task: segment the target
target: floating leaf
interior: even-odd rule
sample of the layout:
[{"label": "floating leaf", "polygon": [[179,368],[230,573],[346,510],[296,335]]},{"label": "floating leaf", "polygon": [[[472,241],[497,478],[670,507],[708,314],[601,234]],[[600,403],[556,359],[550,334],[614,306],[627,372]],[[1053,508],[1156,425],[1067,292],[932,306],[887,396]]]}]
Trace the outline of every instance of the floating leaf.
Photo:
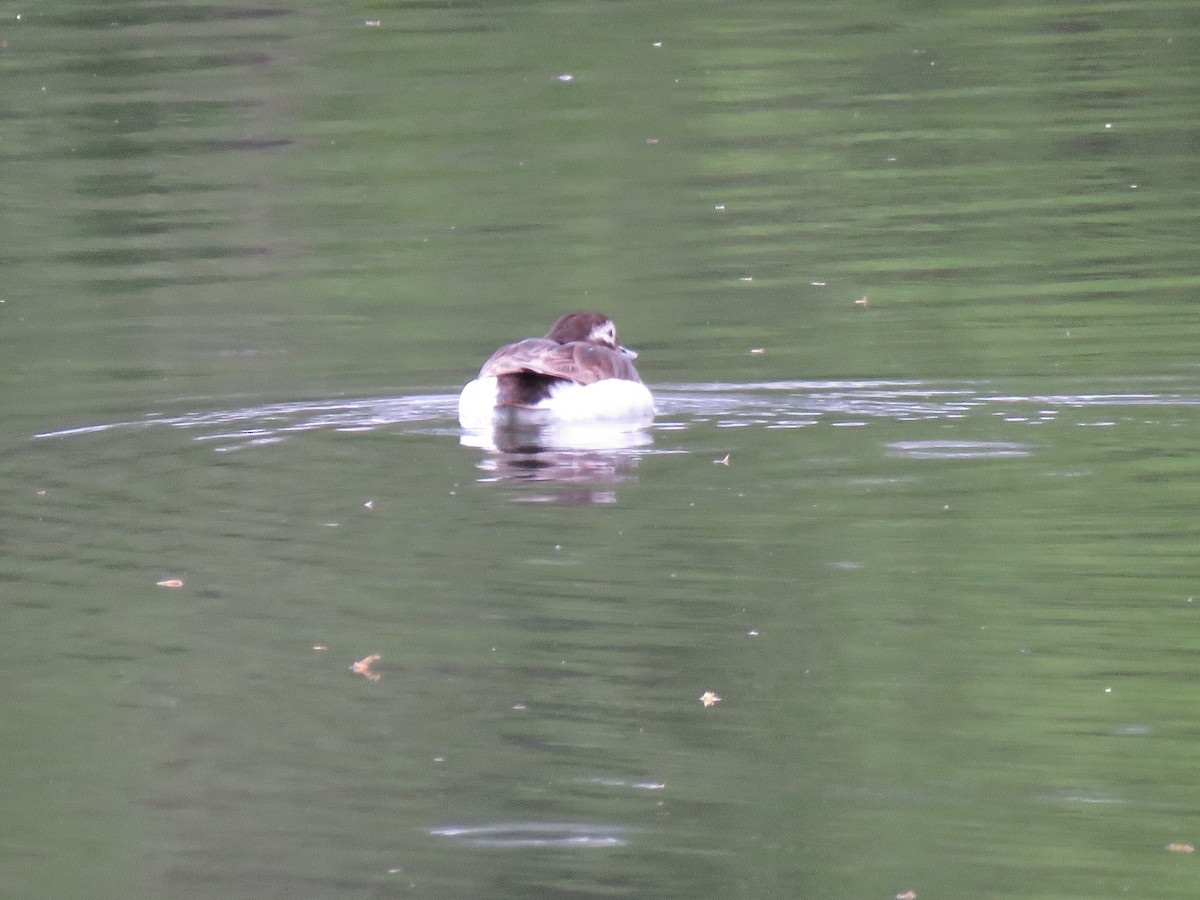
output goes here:
[{"label": "floating leaf", "polygon": [[377,654],[373,654],[354,662],[350,668],[354,673],[362,675],[369,680],[374,681],[379,681],[381,677],[380,674],[371,671],[371,666],[382,658]]}]

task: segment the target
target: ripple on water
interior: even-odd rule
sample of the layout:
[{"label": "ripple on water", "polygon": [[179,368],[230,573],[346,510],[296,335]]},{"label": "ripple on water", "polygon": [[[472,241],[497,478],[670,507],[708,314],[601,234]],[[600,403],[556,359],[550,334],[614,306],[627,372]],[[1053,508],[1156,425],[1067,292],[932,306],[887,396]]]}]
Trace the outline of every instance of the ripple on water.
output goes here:
[{"label": "ripple on water", "polygon": [[467,846],[495,848],[595,848],[622,847],[628,845],[624,836],[629,830],[619,826],[578,823],[499,823],[471,826],[440,826],[429,830],[432,836],[452,840]]},{"label": "ripple on water", "polygon": [[[998,391],[990,382],[850,381],[783,381],[779,382],[652,384],[659,416],[652,429],[658,433],[686,430],[700,423],[724,429],[795,429],[821,425],[840,428],[860,428],[880,419],[909,422],[955,422],[971,416],[989,415],[1006,424],[1027,427],[1062,419],[1069,410],[1077,426],[1113,426],[1132,408],[1200,407],[1200,390],[1179,391],[1179,383],[1166,382],[1172,390],[1160,392],[1113,391],[1109,393],[1029,392]],[[189,430],[193,441],[207,442],[217,451],[239,450],[274,443],[294,434],[318,430],[361,432],[396,426],[433,434],[458,434],[455,393],[438,393],[263,404],[232,409],[205,409],[176,415],[152,413],[131,421],[92,424],[42,432],[36,438],[68,438],[99,433],[161,427]],[[1029,445],[1004,441],[963,442],[928,440],[889,444],[892,454],[916,458],[998,458],[1030,455]]]},{"label": "ripple on water", "polygon": [[1028,445],[1014,442],[996,441],[914,440],[893,442],[888,445],[890,455],[918,459],[983,459],[1021,457],[1029,456],[1031,451]]}]

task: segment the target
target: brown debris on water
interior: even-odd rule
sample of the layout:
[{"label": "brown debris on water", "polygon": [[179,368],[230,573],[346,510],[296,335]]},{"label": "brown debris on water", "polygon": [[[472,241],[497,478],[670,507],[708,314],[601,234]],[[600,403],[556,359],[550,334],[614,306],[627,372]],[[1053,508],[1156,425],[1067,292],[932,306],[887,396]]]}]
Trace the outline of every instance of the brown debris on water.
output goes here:
[{"label": "brown debris on water", "polygon": [[1194,845],[1186,843],[1171,843],[1166,846],[1166,850],[1175,853],[1192,854],[1196,851]]},{"label": "brown debris on water", "polygon": [[371,670],[372,665],[381,659],[381,655],[373,654],[354,662],[350,668],[354,673],[362,675],[369,680],[376,682],[380,680],[381,675]]},{"label": "brown debris on water", "polygon": [[162,587],[176,589],[184,587],[184,582],[179,579],[167,579],[156,582],[156,585]]}]

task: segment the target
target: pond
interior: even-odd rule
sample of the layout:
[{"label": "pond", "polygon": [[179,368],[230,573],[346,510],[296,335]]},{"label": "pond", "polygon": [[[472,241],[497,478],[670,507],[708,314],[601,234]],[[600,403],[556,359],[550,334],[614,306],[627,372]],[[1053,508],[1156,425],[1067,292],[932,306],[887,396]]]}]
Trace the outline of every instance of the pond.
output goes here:
[{"label": "pond", "polygon": [[[1193,897],[1200,788],[1194,774],[1200,602],[1200,364],[1195,343],[1198,12],[1190,5],[680,3],[90,4],[53,0],[0,19],[4,98],[3,469],[3,737],[6,883],[21,897]],[[562,311],[595,308],[613,315],[657,401],[656,421],[629,435],[550,449],[478,446],[455,422],[456,392],[498,344],[544,331]]]}]

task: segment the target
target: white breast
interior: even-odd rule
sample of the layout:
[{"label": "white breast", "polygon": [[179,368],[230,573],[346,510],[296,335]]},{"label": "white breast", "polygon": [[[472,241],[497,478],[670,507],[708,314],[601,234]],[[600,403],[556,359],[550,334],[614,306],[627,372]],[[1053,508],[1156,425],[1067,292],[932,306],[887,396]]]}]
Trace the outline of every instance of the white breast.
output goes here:
[{"label": "white breast", "polygon": [[[652,395],[643,383],[620,379],[606,379],[587,385],[564,382],[552,388],[551,395],[532,409],[513,410],[504,414],[514,414],[518,424],[538,424],[600,422],[627,424],[645,423],[653,419],[655,413]],[[494,377],[473,380],[464,387],[459,398],[459,422],[465,429],[487,429],[497,424],[497,385]]]}]

